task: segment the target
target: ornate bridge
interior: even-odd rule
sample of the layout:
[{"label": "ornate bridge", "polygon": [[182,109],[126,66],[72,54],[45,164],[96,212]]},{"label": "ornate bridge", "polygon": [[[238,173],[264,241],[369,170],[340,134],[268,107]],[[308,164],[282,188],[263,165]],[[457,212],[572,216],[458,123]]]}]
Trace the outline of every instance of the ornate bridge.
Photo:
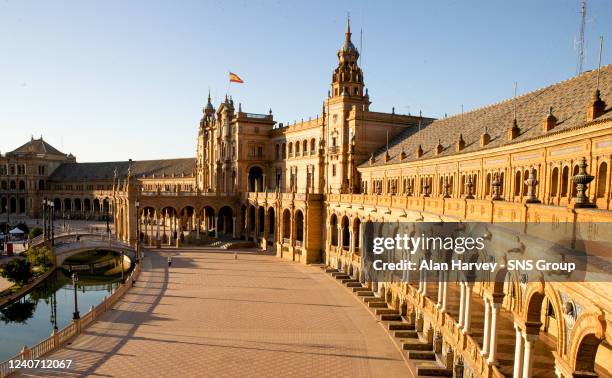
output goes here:
[{"label": "ornate bridge", "polygon": [[[53,253],[55,257],[55,264],[60,267],[67,258],[82,252],[97,250],[104,250],[113,251],[118,253],[122,252],[131,259],[135,259],[136,255],[134,248],[127,243],[117,240],[113,235],[94,233],[67,233],[55,237],[54,244]],[[35,246],[43,243],[43,239],[38,239],[31,243]]]}]

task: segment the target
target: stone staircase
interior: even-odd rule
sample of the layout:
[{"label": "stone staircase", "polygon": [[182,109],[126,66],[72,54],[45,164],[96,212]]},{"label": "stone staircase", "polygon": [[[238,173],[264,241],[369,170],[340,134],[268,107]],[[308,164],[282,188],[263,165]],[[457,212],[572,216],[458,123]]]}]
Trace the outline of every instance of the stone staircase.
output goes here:
[{"label": "stone staircase", "polygon": [[409,364],[410,368],[417,377],[427,378],[436,377],[453,377],[453,369],[445,367],[441,353],[436,353],[431,342],[426,341],[422,333],[417,331],[415,324],[410,322],[396,309],[390,308],[384,299],[376,296],[374,292],[347,274],[336,269],[325,267],[320,267],[323,269],[365,303],[369,309],[380,321],[402,351]]}]

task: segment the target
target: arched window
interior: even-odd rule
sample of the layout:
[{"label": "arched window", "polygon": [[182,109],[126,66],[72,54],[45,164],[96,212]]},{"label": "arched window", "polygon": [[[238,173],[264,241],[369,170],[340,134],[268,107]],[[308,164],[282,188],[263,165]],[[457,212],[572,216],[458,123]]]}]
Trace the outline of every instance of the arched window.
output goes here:
[{"label": "arched window", "polygon": [[522,183],[521,180],[521,171],[517,171],[515,174],[515,180],[514,195],[516,196],[520,196],[521,192]]},{"label": "arched window", "polygon": [[303,146],[302,151],[303,156],[306,156],[307,154],[308,147],[308,143],[305,139],[303,142]]},{"label": "arched window", "polygon": [[295,145],[295,150],[296,158],[300,153],[300,142],[296,142]]},{"label": "arched window", "polygon": [[605,195],[607,187],[607,164],[606,162],[602,162],[599,167],[598,173],[597,186],[597,198],[601,198],[605,197]]},{"label": "arched window", "polygon": [[562,171],[561,186],[561,197],[567,197],[568,195],[569,175],[569,167],[565,166]]},{"label": "arched window", "polygon": [[310,154],[313,155],[315,154],[315,150],[316,142],[314,138],[312,140],[311,138],[310,145]]},{"label": "arched window", "polygon": [[552,197],[556,197],[558,193],[558,189],[559,171],[558,167],[554,167],[552,171],[551,178],[551,187],[550,194]]},{"label": "arched window", "polygon": [[486,176],[485,194],[487,196],[491,194],[491,174],[489,171]]},{"label": "arched window", "polygon": [[[573,171],[573,173],[571,179],[571,192],[572,197],[575,197],[577,193],[575,184],[573,181],[573,176],[577,175],[579,170],[579,169],[578,165],[575,165]],[[588,189],[587,190],[588,192]]]},{"label": "arched window", "polygon": [[291,157],[292,157],[293,153],[293,144],[291,141],[288,145],[288,156]]},{"label": "arched window", "polygon": [[275,156],[278,161],[281,157],[280,150],[280,146],[281,145],[277,144],[275,146]]},{"label": "arched window", "polygon": [[286,143],[283,143],[282,146],[281,151],[282,155],[282,159],[286,159],[287,155],[287,148]]},{"label": "arched window", "polygon": [[527,192],[527,185],[525,181],[526,181],[529,176],[529,171],[525,170],[524,173],[522,183],[522,192],[524,196]]}]

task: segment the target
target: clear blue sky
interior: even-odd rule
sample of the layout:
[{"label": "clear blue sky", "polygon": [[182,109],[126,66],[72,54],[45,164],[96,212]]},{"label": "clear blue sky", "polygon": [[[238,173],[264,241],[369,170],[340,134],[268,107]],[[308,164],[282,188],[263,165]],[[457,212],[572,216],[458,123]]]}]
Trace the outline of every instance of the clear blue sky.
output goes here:
[{"label": "clear blue sky", "polygon": [[[359,46],[359,30],[363,27],[363,67],[374,110],[419,113],[436,117],[459,112],[462,103],[466,110],[511,97],[515,80],[520,94],[574,76],[578,54],[573,45],[579,30],[580,0],[520,1],[399,1],[395,2],[353,1],[54,1],[0,0],[0,150],[4,153],[41,134],[54,146],[76,155],[79,161],[168,158],[194,156],[198,122],[210,86],[214,99],[220,100],[226,91],[228,69],[240,75],[247,84],[232,86],[231,93],[247,112],[264,113],[271,107],[279,123],[317,115],[326,95],[342,41],[347,10],[351,15],[355,46]],[[612,0],[588,1],[586,69],[596,68],[599,36],[605,35],[604,65],[612,54]]]}]

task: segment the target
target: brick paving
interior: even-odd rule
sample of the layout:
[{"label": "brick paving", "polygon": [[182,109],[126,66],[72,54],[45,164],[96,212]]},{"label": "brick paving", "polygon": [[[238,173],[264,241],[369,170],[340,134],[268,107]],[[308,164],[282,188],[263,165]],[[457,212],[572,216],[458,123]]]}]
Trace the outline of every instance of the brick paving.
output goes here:
[{"label": "brick paving", "polygon": [[[264,376],[405,377],[411,375],[400,354],[382,328],[351,293],[334,282],[317,267],[309,267],[267,256],[241,251],[235,261],[233,252],[180,249],[149,252],[139,282],[116,306],[69,345],[47,357],[53,359],[70,359],[74,361],[70,369],[51,371],[22,371],[22,376],[127,376],[131,377],[240,376]],[[174,254],[172,268],[167,267],[167,253]]]}]

